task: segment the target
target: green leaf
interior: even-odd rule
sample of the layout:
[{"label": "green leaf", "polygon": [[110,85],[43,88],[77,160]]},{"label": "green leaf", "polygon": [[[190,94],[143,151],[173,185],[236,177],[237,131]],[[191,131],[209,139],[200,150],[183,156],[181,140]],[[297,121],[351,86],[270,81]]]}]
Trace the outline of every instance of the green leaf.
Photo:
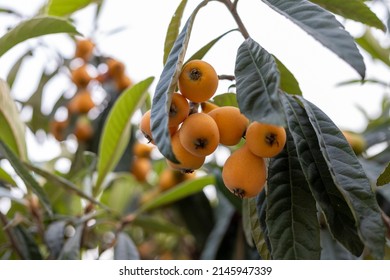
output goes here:
[{"label": "green leaf", "polygon": [[76,226],[74,235],[65,241],[64,245],[58,257],[59,260],[80,260],[81,256],[81,243],[83,236],[84,226],[83,224]]},{"label": "green leaf", "polygon": [[29,50],[21,56],[14,64],[8,73],[7,76],[6,80],[10,88],[12,88],[14,82],[24,61],[25,59],[25,58],[33,56],[31,50]]},{"label": "green leaf", "polygon": [[34,178],[28,171],[22,162],[2,140],[0,140],[0,152],[4,157],[8,159],[10,163],[22,180],[23,180],[27,187],[29,189],[37,195],[42,205],[49,215],[53,215],[52,214],[51,206],[46,194],[42,188]]},{"label": "green leaf", "polygon": [[290,133],[287,130],[287,138],[286,145],[283,151],[275,157],[271,159],[269,163],[267,184],[267,214],[266,221],[268,229],[268,234],[271,245],[273,259],[299,259],[303,260],[316,259],[320,259],[321,248],[320,247],[320,230],[317,214],[316,202],[313,197],[300,163],[300,160],[297,154],[294,141]]},{"label": "green leaf", "polygon": [[214,103],[219,106],[231,106],[238,107],[237,96],[235,93],[222,93],[224,94],[220,94],[213,97]]},{"label": "green leaf", "polygon": [[21,253],[22,253],[24,259],[27,260],[41,260],[43,259],[37,243],[35,241],[31,233],[24,228],[23,226],[19,225],[17,225],[12,229],[14,238],[16,239]]},{"label": "green leaf", "polygon": [[0,138],[17,156],[23,160],[27,160],[27,152],[25,138],[25,126],[20,117],[19,112],[15,103],[10,94],[10,91],[8,86],[4,81],[0,79]]},{"label": "green leaf", "polygon": [[72,24],[66,20],[61,18],[46,16],[39,16],[23,21],[13,28],[0,39],[0,57],[16,45],[26,40],[37,37],[50,34],[62,33],[66,33],[76,35],[81,35]]},{"label": "green leaf", "polygon": [[183,61],[188,45],[192,28],[196,15],[200,8],[207,4],[209,1],[202,1],[193,12],[185,24],[182,30],[176,39],[167,59],[156,87],[152,102],[151,115],[151,125],[152,137],[156,145],[163,156],[173,162],[178,163],[178,162],[172,151],[170,135],[168,125],[169,111],[172,95],[176,88],[179,75],[182,67]]},{"label": "green leaf", "polygon": [[130,138],[131,120],[132,116],[137,109],[141,107],[147,96],[147,90],[153,81],[154,77],[150,77],[136,84],[122,93],[113,106],[106,120],[101,137],[101,141],[99,147],[97,168],[98,172],[98,176],[95,188],[95,193],[99,193],[102,184],[107,174],[114,169],[127,145]]},{"label": "green leaf", "polygon": [[280,80],[280,76],[274,58],[268,52],[252,39],[248,38],[239,47],[236,59],[235,71],[237,98],[239,107],[242,113],[252,121],[256,121],[278,125],[284,125],[284,121],[279,99],[278,91]]},{"label": "green leaf", "polygon": [[135,220],[131,223],[136,226],[142,227],[143,230],[148,231],[154,234],[155,233],[164,233],[178,235],[180,236],[185,234],[186,233],[186,229],[178,225],[172,223],[168,220],[164,218],[156,217],[152,216],[140,215],[142,216],[137,216]]},{"label": "green leaf", "polygon": [[334,181],[336,185],[348,203],[357,220],[357,226],[360,237],[373,256],[379,259],[383,258],[384,254],[385,234],[385,230],[380,211],[369,181],[359,161],[341,132],[331,120],[317,107],[308,101],[301,98],[302,101],[318,137],[322,153],[327,162]]},{"label": "green leaf", "polygon": [[388,66],[390,66],[390,48],[384,48],[372,34],[370,30],[368,28],[361,37],[355,39],[359,46],[361,47],[374,59],[380,60]]},{"label": "green leaf", "polygon": [[215,179],[213,175],[205,176],[193,179],[188,180],[180,184],[175,187],[164,192],[149,202],[148,202],[143,205],[138,209],[137,214],[139,214],[167,205],[196,193],[202,191],[205,186],[215,184]]},{"label": "green leaf", "polygon": [[334,182],[332,175],[329,171],[328,164],[321,151],[318,141],[318,137],[312,125],[306,112],[293,96],[285,95],[283,99],[283,103],[287,119],[287,127],[293,138],[302,169],[313,195],[325,216],[325,219],[332,235],[338,240],[350,251],[357,256],[361,255],[363,249],[363,245],[358,234],[356,226],[356,219],[343,195]]},{"label": "green leaf", "polygon": [[17,186],[16,182],[13,179],[4,169],[0,167],[0,182],[4,182],[13,186]]},{"label": "green leaf", "polygon": [[258,252],[262,259],[266,260],[270,260],[272,259],[271,250],[271,246],[268,233],[268,227],[266,222],[267,216],[267,208],[268,208],[267,204],[266,192],[267,186],[265,186],[261,192],[257,195],[256,200],[256,207],[257,215],[261,230],[261,235],[257,238],[259,238],[260,242],[256,242],[255,246],[256,245]]},{"label": "green leaf", "polygon": [[93,0],[50,0],[47,6],[47,14],[51,16],[66,16],[71,14],[87,6],[93,2],[95,1]]},{"label": "green leaf", "polygon": [[326,9],[331,12],[342,16],[342,17],[356,21],[372,27],[375,27],[383,31],[386,31],[386,27],[377,16],[374,12],[373,13],[366,4],[360,0],[309,0],[312,2]]},{"label": "green leaf", "polygon": [[213,46],[222,38],[226,35],[233,31],[238,31],[238,29],[232,29],[228,31],[219,36],[211,41],[205,45],[190,57],[187,61],[189,61],[197,59],[202,59]]},{"label": "green leaf", "polygon": [[249,223],[252,241],[256,247],[260,255],[262,260],[270,260],[271,258],[271,254],[267,247],[264,235],[261,228],[260,221],[257,211],[257,203],[256,198],[250,198],[248,199],[244,199],[243,205],[245,206],[242,206],[247,208]]},{"label": "green leaf", "polygon": [[181,21],[185,7],[188,1],[186,0],[182,0],[176,10],[170,21],[165,39],[164,46],[164,51],[163,64],[165,65],[168,58],[169,54],[170,53],[179,33],[179,29],[180,27]]},{"label": "green leaf", "polygon": [[294,76],[290,71],[278,58],[273,55],[273,57],[277,65],[280,75],[280,83],[279,88],[284,92],[286,92],[290,94],[301,95],[302,95],[301,89],[300,88],[299,83]]},{"label": "green leaf", "polygon": [[386,184],[390,183],[390,164],[389,162],[387,166],[378,178],[377,181],[377,186],[384,186]]},{"label": "green leaf", "polygon": [[119,232],[117,236],[115,245],[114,250],[114,260],[139,260],[140,256],[136,246],[132,239],[125,233],[123,232]]},{"label": "green leaf", "polygon": [[366,69],[363,59],[352,37],[337,20],[334,15],[313,3],[305,0],[261,0],[276,11],[289,19],[326,47],[332,51],[356,70],[362,78],[364,78]]}]

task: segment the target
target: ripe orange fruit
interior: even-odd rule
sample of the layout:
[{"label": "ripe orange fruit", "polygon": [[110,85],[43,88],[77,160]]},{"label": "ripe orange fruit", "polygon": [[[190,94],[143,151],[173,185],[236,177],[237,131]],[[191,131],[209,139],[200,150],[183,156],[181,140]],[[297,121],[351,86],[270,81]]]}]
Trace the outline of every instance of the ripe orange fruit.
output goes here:
[{"label": "ripe orange fruit", "polygon": [[132,81],[131,80],[128,76],[123,74],[115,78],[114,83],[115,81],[115,85],[118,91],[122,91],[124,90],[132,85]]},{"label": "ripe orange fruit", "polygon": [[89,83],[92,79],[87,70],[87,66],[88,65],[84,64],[83,65],[71,71],[71,78],[73,83],[79,88],[86,88]]},{"label": "ripe orange fruit", "polygon": [[159,179],[158,186],[160,191],[165,191],[175,186],[184,181],[195,177],[195,172],[191,173],[184,173],[178,170],[177,170],[169,168],[162,171],[162,172],[159,177]]},{"label": "ripe orange fruit", "polygon": [[183,96],[191,101],[196,102],[204,102],[211,98],[215,93],[218,87],[218,83],[219,81],[218,76],[214,68],[208,63],[202,60],[192,60],[187,63],[183,66],[182,70],[179,76],[178,85],[179,89]]},{"label": "ripe orange fruit", "polygon": [[61,141],[65,140],[65,136],[64,134],[65,130],[68,126],[69,125],[69,121],[68,120],[60,121],[54,120],[50,122],[50,131],[54,137],[57,141]]},{"label": "ripe orange fruit", "polygon": [[205,160],[205,157],[197,156],[191,153],[186,149],[185,149],[181,143],[179,136],[181,132],[180,129],[172,136],[171,141],[172,149],[175,156],[179,163],[174,163],[171,161],[167,159],[167,163],[171,168],[176,169],[177,169],[186,173],[191,173],[195,170],[200,168],[203,164]]},{"label": "ripe orange fruit", "polygon": [[87,117],[82,117],[78,118],[75,125],[74,132],[73,132],[79,142],[86,142],[92,138],[94,132],[93,129],[91,122]]},{"label": "ripe orange fruit", "polygon": [[75,57],[83,59],[85,61],[89,61],[89,60],[91,57],[92,56],[95,45],[90,39],[81,39],[76,41]]},{"label": "ripe orange fruit", "polygon": [[203,113],[208,113],[215,109],[219,108],[219,106],[215,104],[208,101],[206,101],[201,103],[201,108]]},{"label": "ripe orange fruit", "polygon": [[353,150],[356,155],[359,155],[363,153],[366,149],[367,144],[366,141],[363,136],[359,135],[359,134],[348,131],[342,131],[342,132],[348,143],[349,143]]},{"label": "ripe orange fruit", "polygon": [[203,113],[195,113],[188,116],[184,121],[181,126],[179,130],[180,141],[184,148],[194,155],[203,157],[209,155],[215,151],[218,146],[220,138],[219,133],[218,127],[214,119],[207,114]]},{"label": "ripe orange fruit", "polygon": [[139,127],[140,130],[148,141],[149,143],[153,143],[153,141],[151,131],[151,110],[147,110],[143,115],[140,122]]},{"label": "ripe orange fruit", "polygon": [[95,107],[95,103],[92,99],[90,92],[87,90],[82,90],[78,92],[77,92],[73,98],[69,101],[68,105],[68,109],[69,113],[74,114],[84,114],[88,113],[91,109]]},{"label": "ripe orange fruit", "polygon": [[188,116],[190,108],[189,104],[186,98],[182,95],[178,93],[173,93],[169,113],[169,126],[171,127],[175,127],[179,126],[179,124],[183,122],[186,117]]},{"label": "ripe orange fruit", "polygon": [[116,59],[112,58],[108,58],[106,61],[106,64],[108,68],[107,70],[107,74],[112,78],[116,78],[124,75],[125,69],[125,65],[120,61]]},{"label": "ripe orange fruit", "polygon": [[285,127],[268,124],[257,122],[255,121],[250,124],[247,129],[246,134],[246,142],[251,152],[256,155],[262,157],[268,158],[273,157],[280,153],[284,147],[286,142],[286,132],[284,128]]},{"label": "ripe orange fruit", "polygon": [[212,117],[218,126],[220,138],[220,143],[224,145],[231,146],[238,144],[244,135],[249,124],[249,120],[242,114],[239,109],[233,106],[225,106],[214,109],[207,114]]},{"label": "ripe orange fruit", "polygon": [[150,159],[146,158],[138,157],[134,157],[130,169],[130,171],[136,179],[137,181],[141,182],[145,182],[149,173],[152,168],[152,165]]},{"label": "ripe orange fruit", "polygon": [[227,159],[223,167],[222,174],[223,181],[225,185],[232,193],[241,198],[247,198],[256,196],[264,187],[266,180],[266,167],[264,159],[261,157],[255,156],[249,149],[247,145],[243,145],[242,147],[232,153]]},{"label": "ripe orange fruit", "polygon": [[152,145],[139,142],[135,142],[133,146],[133,155],[137,157],[141,157],[150,158],[151,153],[153,150],[155,146]]}]

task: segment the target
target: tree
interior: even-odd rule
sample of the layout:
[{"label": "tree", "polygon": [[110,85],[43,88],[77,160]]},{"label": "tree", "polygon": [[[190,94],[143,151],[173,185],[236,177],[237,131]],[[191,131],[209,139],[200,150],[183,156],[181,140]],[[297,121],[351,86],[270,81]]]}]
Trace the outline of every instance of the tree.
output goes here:
[{"label": "tree", "polygon": [[[71,60],[51,50],[51,56],[56,66],[43,72],[36,90],[27,101],[16,100],[11,94],[13,84],[22,64],[36,51],[47,46],[38,44],[21,56],[9,72],[6,81],[0,81],[0,194],[11,205],[1,213],[0,254],[4,259],[81,259],[93,251],[97,259],[111,254],[114,259],[182,258],[191,259],[387,259],[386,232],[388,227],[389,143],[389,102],[384,99],[382,116],[369,122],[359,151],[348,136],[317,106],[305,98],[293,73],[249,34],[237,8],[240,4],[238,0],[201,1],[181,25],[187,1],[181,0],[167,29],[161,75],[157,79],[151,76],[134,83],[126,72],[126,65],[111,54],[103,54],[93,39],[83,37],[71,19],[74,12],[94,4],[98,15],[103,2],[50,0],[41,10],[39,15],[19,22],[0,38],[0,56],[18,44],[32,38],[60,33],[74,42],[75,52]],[[177,170],[169,167],[184,161],[175,145],[178,127],[170,126],[174,93],[180,91],[179,78],[186,62],[203,59],[219,40],[232,32],[238,32],[244,37],[236,53],[234,74],[230,75],[219,74],[217,78],[231,83],[230,92],[217,94],[210,99],[199,101],[187,100],[190,114],[206,114],[207,108],[235,106],[250,123],[258,122],[279,127],[285,131],[286,143],[278,154],[264,159],[267,180],[254,197],[247,197],[242,189],[229,190],[224,186],[223,166],[217,158],[223,153],[228,157],[246,145],[245,136],[236,144],[230,146],[219,144],[220,149],[202,160],[200,168],[181,167]],[[384,31],[386,27],[365,2],[350,1],[262,0],[265,4],[294,23],[352,67],[360,77],[359,82],[366,82],[364,60],[356,42],[376,58],[373,46],[363,39],[354,39],[337,19],[335,15]],[[207,8],[208,2],[216,2],[230,13],[237,25],[237,29],[228,30],[191,55],[187,55],[192,30],[199,10]],[[29,160],[26,145],[26,130],[33,132],[38,139],[44,134],[62,143],[61,155],[45,162],[36,163]],[[64,73],[70,77],[69,88],[62,93],[49,114],[42,111],[43,89],[51,80]],[[150,112],[148,143],[133,116]],[[379,142],[386,148],[372,157],[367,148]],[[32,112],[31,118],[25,122],[19,115],[29,107]],[[69,169],[58,169],[58,163],[65,160],[71,163]],[[274,133],[265,138],[270,144],[279,143]],[[205,139],[196,138],[196,148],[206,146]],[[154,94],[147,92],[155,79],[157,83]],[[101,101],[95,102],[93,92],[101,93]],[[1,13],[19,14],[9,9],[1,9]],[[251,162],[258,162],[258,157],[250,154]]]}]

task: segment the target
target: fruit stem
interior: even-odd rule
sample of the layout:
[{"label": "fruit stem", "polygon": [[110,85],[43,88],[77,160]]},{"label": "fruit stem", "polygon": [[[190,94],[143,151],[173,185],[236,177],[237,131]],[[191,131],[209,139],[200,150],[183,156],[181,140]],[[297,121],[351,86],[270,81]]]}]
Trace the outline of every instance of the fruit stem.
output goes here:
[{"label": "fruit stem", "polygon": [[224,4],[228,9],[236,22],[239,29],[241,33],[245,39],[248,39],[250,36],[239,15],[237,11],[237,8],[238,0],[236,0],[233,2],[230,1],[232,0],[216,0]]}]

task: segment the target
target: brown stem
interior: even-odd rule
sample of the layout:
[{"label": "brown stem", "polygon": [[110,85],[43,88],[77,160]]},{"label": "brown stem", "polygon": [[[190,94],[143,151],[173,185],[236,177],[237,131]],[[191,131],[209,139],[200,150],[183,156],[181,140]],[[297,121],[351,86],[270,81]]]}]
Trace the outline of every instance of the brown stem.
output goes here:
[{"label": "brown stem", "polygon": [[236,22],[241,33],[245,39],[249,38],[250,36],[238,13],[237,12],[237,8],[238,0],[235,0],[232,4],[231,0],[217,0],[220,2],[224,4],[228,9]]},{"label": "brown stem", "polygon": [[235,76],[233,75],[218,75],[218,79],[221,80],[226,80],[233,81],[235,80]]}]

